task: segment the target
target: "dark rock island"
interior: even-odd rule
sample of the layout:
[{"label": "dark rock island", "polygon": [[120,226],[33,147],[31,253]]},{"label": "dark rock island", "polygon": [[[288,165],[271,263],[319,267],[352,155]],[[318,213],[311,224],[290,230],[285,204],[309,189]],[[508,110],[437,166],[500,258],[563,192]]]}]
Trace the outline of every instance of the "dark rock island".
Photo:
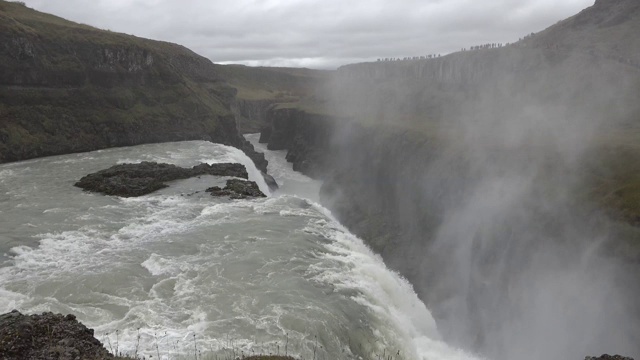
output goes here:
[{"label": "dark rock island", "polygon": [[[127,197],[134,197],[144,195],[169,186],[165,182],[203,175],[226,176],[248,179],[248,175],[244,165],[232,163],[207,164],[203,163],[190,168],[184,168],[170,164],[150,162],[142,162],[137,164],[120,164],[85,176],[73,185],[91,192],[97,192],[107,195]],[[242,198],[258,196],[265,196],[253,181],[228,180],[226,188],[229,192],[220,195],[241,194],[242,196],[233,198]]]},{"label": "dark rock island", "polygon": [[226,186],[223,188],[217,187],[217,186],[209,188],[204,191],[211,193],[212,196],[230,196],[231,199],[244,199],[252,197],[266,197],[266,195],[260,190],[258,186],[255,182],[242,180],[238,179],[231,179],[226,181]]}]

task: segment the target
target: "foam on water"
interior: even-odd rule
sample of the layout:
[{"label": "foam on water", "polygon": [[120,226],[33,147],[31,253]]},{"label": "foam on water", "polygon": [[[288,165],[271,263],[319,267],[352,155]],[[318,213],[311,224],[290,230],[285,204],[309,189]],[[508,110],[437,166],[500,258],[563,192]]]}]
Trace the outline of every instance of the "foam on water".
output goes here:
[{"label": "foam on water", "polygon": [[161,149],[161,145],[157,144],[143,145],[139,147],[153,148],[153,152],[138,154],[135,157],[130,154],[117,160],[117,164],[128,163],[139,163],[145,161],[151,161],[168,163],[180,166],[192,166],[202,163],[239,163],[245,166],[250,180],[256,182],[262,192],[269,196],[271,193],[260,171],[249,157],[240,150],[236,148],[220,144],[203,141],[189,141],[190,147],[188,148],[183,147],[178,149],[166,150]]},{"label": "foam on water", "polygon": [[292,171],[292,165],[285,160],[286,150],[274,151],[267,150],[266,144],[261,144],[258,142],[259,138],[259,134],[250,134],[245,136],[253,145],[256,150],[264,153],[265,157],[268,161],[268,172],[277,180],[280,187],[275,194],[285,194],[305,197],[315,202],[319,202],[318,190],[320,186],[320,182],[312,179],[300,173]]},{"label": "foam on water", "polygon": [[[162,191],[138,198],[120,199],[85,193],[70,186],[73,180],[87,172],[86,167],[104,168],[117,159],[171,162],[181,166],[191,166],[201,162],[242,162],[249,158],[227,147],[203,142],[187,142],[108,150],[88,156],[70,155],[69,162],[63,157],[54,160],[69,167],[57,174],[43,159],[42,182],[51,177],[59,178],[50,191],[49,203],[36,206],[24,217],[36,225],[33,231],[38,244],[33,247],[29,236],[11,248],[10,266],[0,267],[0,313],[16,309],[29,313],[47,311],[76,314],[82,322],[96,330],[96,336],[109,348],[128,352],[169,358],[190,357],[196,344],[199,350],[225,356],[283,352],[286,340],[288,354],[303,357],[354,359],[360,356],[370,358],[400,351],[403,359],[472,359],[467,355],[441,343],[433,318],[406,281],[386,268],[382,260],[332,218],[327,210],[304,198],[287,195],[261,199],[233,201],[205,196],[188,196]],[[72,222],[54,231],[46,217],[60,214]],[[263,178],[255,167],[244,164],[252,177]],[[14,166],[15,173],[2,172],[8,179],[21,173]],[[292,173],[301,182],[307,181],[301,175]],[[25,182],[19,178],[11,178],[15,184]]]},{"label": "foam on water", "polygon": [[230,147],[225,147],[227,151],[225,155],[214,159],[208,159],[204,161],[208,163],[225,162],[230,162],[239,163],[245,166],[249,175],[249,179],[256,182],[263,193],[269,196],[271,193],[268,186],[265,181],[260,171],[256,167],[252,160],[245,154],[240,150],[236,148]]},{"label": "foam on water", "polygon": [[[330,240],[323,245],[330,251],[322,254],[323,261],[310,267],[316,280],[335,287],[339,291],[352,295],[355,290],[357,295],[351,297],[368,308],[377,316],[380,326],[377,335],[385,339],[371,350],[379,355],[386,350],[382,344],[398,344],[405,352],[404,356],[417,359],[476,359],[476,357],[457,349],[451,348],[440,340],[435,321],[427,308],[419,299],[410,284],[398,274],[390,271],[379,256],[375,254],[365,245],[363,241],[352,234],[335,219],[329,210],[316,203],[311,203],[312,207],[305,209],[289,209],[279,212],[283,216],[293,216],[314,210],[322,214],[327,218],[311,220],[304,230]],[[258,142],[258,134],[246,135],[257,150],[264,151],[269,162],[269,171],[284,183],[291,181],[315,185],[319,188],[319,184],[314,184],[312,179],[290,170],[291,165],[283,161],[284,153],[270,152]],[[342,264],[336,268],[336,263]]]},{"label": "foam on water", "polygon": [[[419,299],[411,286],[404,278],[388,269],[379,256],[375,254],[359,239],[337,222],[329,211],[318,204],[313,207],[326,216],[327,220],[311,221],[305,230],[333,240],[324,244],[329,251],[322,255],[323,261],[311,267],[316,274],[314,278],[348,294],[356,293],[353,299],[371,310],[380,322],[376,335],[382,338],[381,346],[373,350],[378,354],[385,350],[382,344],[399,344],[405,357],[417,359],[477,359],[471,355],[449,347],[440,340],[435,321],[426,307]],[[335,262],[343,265],[336,268]]]},{"label": "foam on water", "polygon": [[0,181],[1,181],[6,177],[10,177],[14,175],[15,173],[13,170],[9,169],[4,169],[0,170]]}]

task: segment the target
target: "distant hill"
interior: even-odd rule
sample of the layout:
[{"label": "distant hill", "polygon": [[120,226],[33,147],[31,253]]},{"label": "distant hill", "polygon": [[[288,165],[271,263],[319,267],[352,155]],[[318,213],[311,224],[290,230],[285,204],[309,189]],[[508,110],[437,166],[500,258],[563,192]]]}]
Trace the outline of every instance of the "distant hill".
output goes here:
[{"label": "distant hill", "polygon": [[[509,98],[513,93],[525,93],[541,100],[546,96],[557,103],[562,102],[569,104],[578,97],[602,97],[604,85],[616,85],[614,90],[626,96],[639,88],[640,64],[640,4],[637,0],[598,0],[593,6],[536,34],[527,34],[518,42],[505,46],[458,52],[442,57],[427,59],[376,62],[345,65],[338,70],[333,91],[337,105],[358,103],[355,107],[344,111],[359,111],[364,109],[365,113],[352,113],[367,121],[382,121],[389,113],[397,123],[399,113],[407,120],[423,122],[425,116],[433,120],[452,118],[461,104],[478,98],[479,93],[491,93]],[[630,95],[629,102],[635,102]]]},{"label": "distant hill", "polygon": [[216,70],[227,83],[238,91],[235,102],[232,107],[236,116],[239,131],[243,133],[259,133],[266,123],[265,115],[269,108],[277,104],[285,104],[299,106],[314,98],[318,89],[323,87],[333,72],[327,71],[302,68],[260,67],[251,67],[240,65],[216,65]]},{"label": "distant hill", "polygon": [[0,1],[0,85],[0,163],[43,156],[154,142],[201,139],[242,147],[247,147],[237,132],[231,104],[237,91],[226,84],[218,66],[182,46],[99,29],[36,11],[16,2]]},{"label": "distant hill", "polygon": [[328,77],[331,72],[327,71],[302,68],[258,67],[250,67],[242,65],[217,65],[216,69],[220,76],[232,86],[238,89],[238,98],[248,100],[259,100],[272,99],[281,101],[285,98],[298,98],[306,96],[314,92],[314,90],[322,81]]},{"label": "distant hill", "polygon": [[[538,33],[525,35],[520,41],[507,45],[458,52],[437,58],[371,62],[346,65],[337,70],[328,89],[316,104],[327,112],[353,119],[374,129],[393,128],[455,148],[481,145],[484,152],[507,150],[511,154],[544,154],[557,166],[563,162],[580,161],[579,176],[584,182],[574,190],[581,196],[601,205],[626,223],[640,224],[640,100],[640,2],[636,0],[599,0],[589,8]],[[633,254],[640,254],[640,239],[634,247]],[[386,144],[377,144],[384,149]]]},{"label": "distant hill", "polygon": [[640,2],[633,0],[597,0],[594,5],[567,19],[562,21],[539,33],[530,40],[536,47],[558,47],[575,51],[588,53],[608,58],[635,67],[640,67],[640,22]]}]

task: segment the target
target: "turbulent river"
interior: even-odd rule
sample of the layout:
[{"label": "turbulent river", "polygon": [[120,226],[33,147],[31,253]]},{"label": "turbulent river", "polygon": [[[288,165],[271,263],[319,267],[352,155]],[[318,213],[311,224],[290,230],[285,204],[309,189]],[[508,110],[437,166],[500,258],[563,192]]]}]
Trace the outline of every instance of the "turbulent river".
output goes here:
[{"label": "turbulent river", "polygon": [[346,231],[317,200],[320,183],[292,171],[282,152],[267,151],[252,134],[247,137],[268,157],[269,171],[282,187],[264,199],[234,200],[213,197],[201,191],[225,179],[208,176],[172,182],[170,187],[140,198],[122,198],[86,193],[72,185],[82,176],[118,163],[155,161],[190,167],[199,163],[238,162],[246,166],[250,176],[268,194],[268,190],[251,161],[239,150],[222,145],[199,141],[147,145],[60,156],[0,165],[0,314],[15,309],[25,313],[51,312],[76,314],[111,351],[164,358],[225,358],[262,354],[285,354],[308,359],[473,359],[471,355],[450,347],[440,340],[434,319],[406,281],[393,272],[355,236]]}]

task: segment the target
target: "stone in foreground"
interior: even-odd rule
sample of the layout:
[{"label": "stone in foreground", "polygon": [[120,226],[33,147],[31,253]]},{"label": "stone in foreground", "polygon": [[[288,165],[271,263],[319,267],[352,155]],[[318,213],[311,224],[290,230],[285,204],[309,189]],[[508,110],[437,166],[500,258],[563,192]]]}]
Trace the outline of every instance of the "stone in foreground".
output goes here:
[{"label": "stone in foreground", "polygon": [[12,360],[25,359],[31,359],[35,360],[46,359],[109,359],[113,357],[94,336],[94,332],[76,320],[75,315],[68,315],[64,316],[60,314],[46,313],[39,315],[24,315],[15,310],[9,313],[0,315],[0,359]]},{"label": "stone in foreground", "polygon": [[243,165],[234,163],[200,164],[191,168],[184,168],[170,164],[151,162],[142,162],[135,164],[121,164],[84,176],[74,185],[87,191],[123,197],[135,197],[145,195],[168,186],[165,182],[203,175],[226,176],[248,179],[248,173]]},{"label": "stone in foreground", "polygon": [[261,191],[256,183],[252,181],[248,181],[237,179],[231,179],[226,181],[226,186],[222,188],[216,186],[211,188],[206,189],[205,191],[211,193],[212,196],[228,196],[232,199],[244,199],[254,197],[266,197],[266,195]]}]

